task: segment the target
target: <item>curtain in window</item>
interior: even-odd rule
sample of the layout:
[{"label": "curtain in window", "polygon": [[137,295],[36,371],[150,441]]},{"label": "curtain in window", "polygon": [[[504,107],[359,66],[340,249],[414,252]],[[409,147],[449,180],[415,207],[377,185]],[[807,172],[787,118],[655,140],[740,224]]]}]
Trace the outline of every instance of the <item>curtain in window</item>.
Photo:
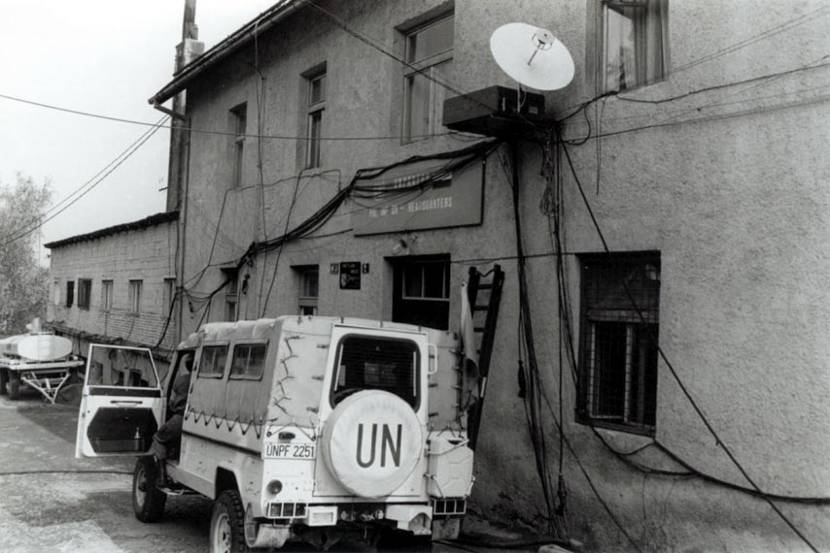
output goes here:
[{"label": "curtain in window", "polygon": [[664,75],[667,56],[668,7],[667,0],[653,0],[627,1],[606,1],[603,6],[604,36],[603,60],[605,81],[603,86],[606,91],[628,89],[661,80]]}]

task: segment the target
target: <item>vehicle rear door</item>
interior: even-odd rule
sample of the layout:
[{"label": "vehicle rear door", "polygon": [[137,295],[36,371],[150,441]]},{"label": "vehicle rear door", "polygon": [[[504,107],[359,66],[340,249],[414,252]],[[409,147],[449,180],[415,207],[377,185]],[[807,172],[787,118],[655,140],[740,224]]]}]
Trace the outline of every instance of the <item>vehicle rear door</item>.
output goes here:
[{"label": "vehicle rear door", "polygon": [[161,423],[163,400],[156,366],[151,351],[146,348],[92,344],[88,354],[77,429],[75,458],[110,456],[131,456],[144,454],[149,450],[153,436]]}]

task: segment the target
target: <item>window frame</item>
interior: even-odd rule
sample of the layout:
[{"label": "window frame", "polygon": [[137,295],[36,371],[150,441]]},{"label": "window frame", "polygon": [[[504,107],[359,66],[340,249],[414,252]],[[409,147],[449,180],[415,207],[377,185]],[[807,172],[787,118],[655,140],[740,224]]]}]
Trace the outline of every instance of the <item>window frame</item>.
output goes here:
[{"label": "window frame", "polygon": [[223,279],[229,280],[223,296],[223,321],[228,322],[234,322],[238,320],[239,314],[239,273],[237,268],[234,267],[230,268],[221,268]]},{"label": "window frame", "polygon": [[[422,354],[418,343],[413,339],[400,336],[381,336],[373,334],[369,334],[350,332],[341,336],[337,343],[334,359],[335,366],[331,368],[331,380],[328,393],[328,399],[329,405],[333,410],[338,403],[334,403],[334,396],[339,378],[343,351],[344,342],[351,338],[372,339],[380,341],[400,342],[413,345],[415,355],[413,380],[414,394],[414,404],[410,404],[402,397],[394,394],[411,406],[414,412],[418,412],[422,404],[421,376]],[[364,388],[354,392],[366,390],[375,390],[388,391],[381,388]],[[346,398],[343,398],[339,401],[341,402]]]},{"label": "window frame", "polygon": [[113,279],[101,279],[101,310],[105,312],[110,312],[113,307],[113,295],[114,283]]},{"label": "window frame", "polygon": [[86,310],[90,310],[92,290],[92,279],[88,278],[80,278],[76,281],[78,282],[77,291],[77,301],[76,303],[79,309]]},{"label": "window frame", "polygon": [[247,133],[247,102],[242,102],[229,109],[233,134],[232,157],[232,180],[231,184],[232,188],[238,188],[242,187],[242,177],[244,162],[244,149]]},{"label": "window frame", "polygon": [[67,280],[66,285],[66,289],[65,308],[71,308],[75,302],[75,280]]},{"label": "window frame", "polygon": [[[600,45],[596,58],[600,80],[599,85],[603,93],[614,92],[621,93],[631,91],[660,82],[665,81],[669,74],[669,26],[668,22],[669,0],[599,0],[598,4],[599,16],[599,27],[596,32],[599,36],[598,44]],[[643,8],[647,10],[650,1],[661,2],[660,22],[661,34],[662,65],[658,75],[651,79],[647,76],[640,80],[639,75],[633,85],[619,88],[619,72],[616,73],[617,85],[610,86],[609,73],[606,69],[609,59],[609,22],[608,11],[617,8]],[[645,37],[641,34],[636,36],[637,28],[631,32],[635,33],[634,42],[641,42],[645,45]],[[651,65],[647,55],[643,58],[646,64],[644,71],[647,75]],[[643,16],[643,22],[647,21],[648,13]]]},{"label": "window frame", "polygon": [[[204,343],[199,349],[198,366],[196,370],[196,374],[197,378],[202,378],[214,380],[220,380],[224,379],[225,375],[228,371],[228,364],[230,349],[229,343]],[[203,361],[205,354],[205,350],[210,349],[220,349],[224,349],[225,360],[221,368],[221,372],[217,373],[203,373]]]},{"label": "window frame", "polygon": [[[322,129],[328,89],[328,83],[327,68],[325,62],[302,74],[305,81],[306,140],[304,158],[304,169],[310,169],[322,168]],[[320,97],[315,100],[313,95],[314,84],[320,82]],[[316,137],[313,133],[317,131]]]},{"label": "window frame", "polygon": [[[298,292],[297,296],[298,314],[304,316],[316,316],[318,313],[319,303],[320,277],[319,265],[300,265],[291,267],[296,271]],[[312,273],[316,273],[317,277],[317,296],[306,295],[306,277]],[[304,313],[304,309],[311,309],[314,313]]]},{"label": "window frame", "polygon": [[175,301],[176,293],[176,285],[177,279],[174,277],[165,277],[162,282],[163,284],[162,307],[162,314],[167,315],[170,311]]},{"label": "window frame", "polygon": [[[230,363],[228,371],[228,380],[253,381],[262,381],[264,375],[269,349],[269,343],[266,341],[244,341],[246,342],[233,343],[229,353]],[[258,376],[250,376],[246,374],[234,375],[233,371],[234,363],[234,358],[236,354],[236,349],[241,346],[242,347],[263,346],[264,350],[263,361],[261,370]]]},{"label": "window frame", "polygon": [[[434,77],[434,68],[442,64],[452,61],[454,57],[455,41],[455,17],[454,8],[434,16],[417,25],[401,30],[403,37],[403,55],[406,62],[403,69],[403,90],[401,116],[401,139],[404,144],[417,140],[417,136],[412,133],[412,114],[411,89],[419,74],[429,81],[429,98],[430,114],[427,131],[427,135],[436,133],[439,126],[444,126],[438,120],[438,115],[442,112],[443,106],[437,106],[437,100],[436,87],[440,86],[429,77]],[[446,20],[453,19],[452,47],[421,59],[411,59],[412,44],[413,38],[424,31]]]},{"label": "window frame", "polygon": [[[402,264],[401,277],[401,297],[403,300],[426,301],[450,302],[450,270],[449,261],[443,260],[426,260],[424,261],[405,262]],[[426,296],[426,278],[425,269],[428,264],[442,265],[444,270],[442,272],[442,297]],[[421,272],[421,296],[411,296],[407,294],[407,278],[408,270],[414,267],[418,267]]]},{"label": "window frame", "polygon": [[[576,421],[582,424],[634,434],[654,436],[657,425],[657,413],[659,370],[659,329],[661,258],[659,251],[644,251],[606,254],[582,254],[578,256],[580,267],[580,298],[579,383],[576,410]],[[617,319],[591,318],[588,313],[591,309],[588,288],[590,279],[588,271],[609,267],[614,265],[645,268],[652,264],[656,270],[656,306],[644,308],[632,305],[630,310],[643,317],[638,321],[625,320],[624,315]],[[594,403],[597,393],[600,368],[595,365],[596,340],[596,327],[598,323],[624,325],[625,331],[624,390],[616,392],[623,405],[623,417],[602,416],[593,412],[598,408]],[[631,373],[634,356],[633,343],[643,338],[654,339],[654,371],[653,380],[644,382],[643,394],[640,400],[642,404],[647,394],[653,394],[654,408],[654,423],[625,420],[631,400],[629,396],[633,391]],[[629,291],[628,285],[622,284],[628,295]]]},{"label": "window frame", "polygon": [[141,303],[143,292],[143,279],[130,279],[128,282],[128,313],[137,315],[141,313]]}]

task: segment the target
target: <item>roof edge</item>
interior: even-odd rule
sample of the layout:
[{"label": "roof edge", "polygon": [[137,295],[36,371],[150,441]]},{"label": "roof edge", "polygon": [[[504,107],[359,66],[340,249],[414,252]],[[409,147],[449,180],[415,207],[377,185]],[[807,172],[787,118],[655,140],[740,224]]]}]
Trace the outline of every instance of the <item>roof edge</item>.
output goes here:
[{"label": "roof edge", "polygon": [[192,80],[217,63],[237,51],[243,46],[304,5],[307,0],[281,0],[273,6],[266,10],[234,32],[176,73],[173,79],[147,101],[153,105],[160,105],[186,88]]},{"label": "roof edge", "polygon": [[43,247],[53,249],[85,241],[89,241],[124,232],[136,230],[140,230],[161,224],[178,220],[179,211],[170,211],[154,214],[139,220],[108,227],[91,232],[68,237],[60,240],[50,242],[43,245]]}]

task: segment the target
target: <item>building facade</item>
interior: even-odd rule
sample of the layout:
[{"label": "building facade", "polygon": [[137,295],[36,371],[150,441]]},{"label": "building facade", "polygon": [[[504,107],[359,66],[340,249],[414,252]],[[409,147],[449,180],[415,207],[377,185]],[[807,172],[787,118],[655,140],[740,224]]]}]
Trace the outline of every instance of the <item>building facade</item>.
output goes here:
[{"label": "building facade", "polygon": [[[830,163],[817,146],[828,143],[827,5],[822,2],[753,4],[662,0],[573,2],[440,0],[338,2],[282,1],[180,71],[151,101],[160,104],[186,90],[185,128],[190,128],[181,157],[179,240],[181,299],[176,308],[182,336],[207,321],[249,319],[290,313],[340,315],[394,320],[458,330],[461,286],[472,266],[485,273],[498,262],[506,276],[478,447],[474,509],[486,517],[566,534],[599,551],[797,551],[830,546],[830,440],[822,422],[830,415],[824,323],[830,315],[830,188]],[[547,117],[510,144],[450,131],[441,122],[444,99],[495,85],[516,88],[492,60],[487,44],[494,29],[517,19],[550,29],[570,50],[578,71],[569,87],[544,95]]]},{"label": "building facade", "polygon": [[175,251],[178,213],[174,211],[157,214],[146,218],[44,244],[50,251],[51,299],[47,315],[48,325],[58,333],[73,338],[76,353],[86,355],[89,343],[118,344],[151,348],[162,366],[176,343],[176,320],[173,305],[176,296]]}]

